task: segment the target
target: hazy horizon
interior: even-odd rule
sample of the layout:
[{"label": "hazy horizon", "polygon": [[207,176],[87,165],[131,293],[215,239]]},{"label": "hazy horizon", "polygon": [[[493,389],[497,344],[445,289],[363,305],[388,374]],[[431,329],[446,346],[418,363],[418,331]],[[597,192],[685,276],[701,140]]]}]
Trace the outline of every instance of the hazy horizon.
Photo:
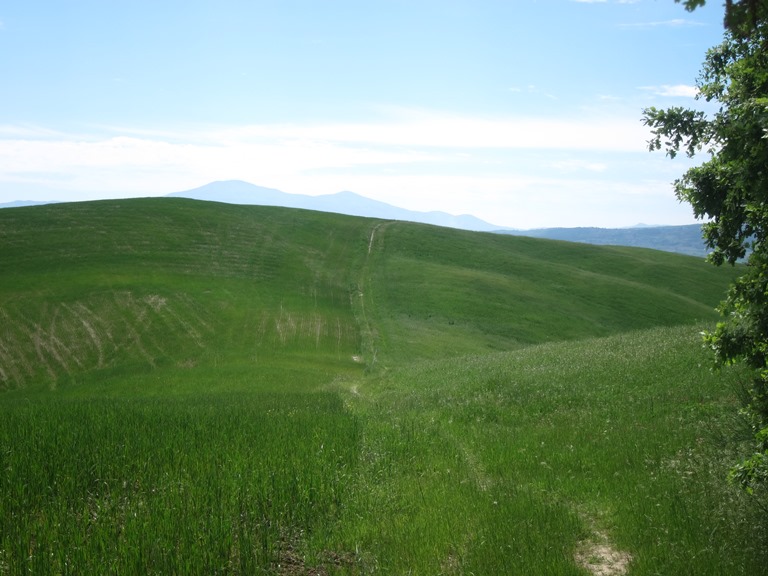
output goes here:
[{"label": "hazy horizon", "polygon": [[7,87],[0,95],[0,203],[22,200],[80,200],[165,195],[222,180],[241,180],[293,194],[317,195],[348,191],[409,210],[469,214],[506,228],[583,227],[629,227],[641,222],[663,225],[696,224],[690,207],[677,201],[670,185],[693,161],[646,152],[649,133],[640,121],[643,107],[696,106],[694,83],[707,49],[722,40],[722,7],[713,3],[690,14],[672,0],[557,0],[519,4],[492,1],[355,3],[343,1],[319,4],[303,0],[280,2],[169,2],[159,5],[142,0],[130,3],[20,3],[0,7],[0,62]]}]

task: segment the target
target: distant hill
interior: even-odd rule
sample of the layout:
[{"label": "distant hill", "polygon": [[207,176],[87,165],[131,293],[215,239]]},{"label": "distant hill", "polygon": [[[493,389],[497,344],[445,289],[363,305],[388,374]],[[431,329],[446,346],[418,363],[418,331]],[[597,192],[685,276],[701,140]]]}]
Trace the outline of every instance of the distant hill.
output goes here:
[{"label": "distant hill", "polygon": [[273,206],[304,209],[348,215],[424,223],[453,228],[475,231],[494,231],[501,228],[470,215],[453,215],[439,211],[421,212],[404,209],[382,202],[370,199],[348,191],[331,194],[314,196],[298,194],[290,194],[274,189],[257,186],[243,181],[215,181],[195,189],[169,194],[167,196],[235,204]]},{"label": "distant hill", "polygon": [[675,226],[648,226],[612,229],[591,227],[577,228],[548,228],[544,229],[499,231],[500,233],[585,243],[599,245],[610,245],[648,248],[702,257],[706,256],[708,251],[702,238],[701,224]]},{"label": "distant hill", "polygon": [[55,201],[39,201],[23,200],[14,201],[5,203],[0,203],[0,209],[5,208],[25,207],[49,204],[56,203]]},{"label": "distant hill", "polygon": [[696,256],[705,257],[707,253],[701,234],[701,225],[669,226],[645,226],[633,228],[552,228],[525,230],[507,230],[470,215],[452,215],[441,211],[421,212],[408,210],[367,198],[349,191],[317,196],[285,193],[279,190],[257,186],[245,181],[216,181],[195,189],[171,194],[167,196],[238,204],[289,207],[357,216],[431,224],[446,227],[474,231],[482,231],[601,245],[609,245],[642,247]]}]

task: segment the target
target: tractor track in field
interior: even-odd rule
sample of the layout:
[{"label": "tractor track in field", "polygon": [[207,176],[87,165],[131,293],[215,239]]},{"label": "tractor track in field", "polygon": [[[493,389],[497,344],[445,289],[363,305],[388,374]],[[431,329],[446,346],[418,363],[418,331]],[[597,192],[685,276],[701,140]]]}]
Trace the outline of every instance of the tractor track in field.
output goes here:
[{"label": "tractor track in field", "polygon": [[374,247],[377,243],[381,243],[381,238],[386,227],[394,221],[387,221],[376,224],[371,230],[367,247],[367,251],[360,270],[357,283],[357,289],[351,296],[352,306],[358,321],[361,337],[361,354],[355,357],[355,361],[364,361],[370,369],[376,364],[378,349],[377,344],[378,334],[371,320],[368,309],[372,308],[373,302],[370,287],[370,264]]}]

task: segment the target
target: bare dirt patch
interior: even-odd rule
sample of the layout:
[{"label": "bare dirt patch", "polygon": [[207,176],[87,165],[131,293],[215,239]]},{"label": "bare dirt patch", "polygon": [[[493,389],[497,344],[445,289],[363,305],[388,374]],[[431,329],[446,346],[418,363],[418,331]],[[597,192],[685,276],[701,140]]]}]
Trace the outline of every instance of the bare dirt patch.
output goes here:
[{"label": "bare dirt patch", "polygon": [[325,551],[320,554],[315,563],[308,563],[305,557],[292,547],[288,546],[281,551],[279,560],[273,566],[275,572],[281,576],[328,576],[342,571],[347,572],[354,568],[357,562],[354,553],[341,553],[333,551]]},{"label": "bare dirt patch", "polygon": [[576,562],[582,567],[589,571],[595,576],[622,576],[626,574],[632,557],[629,553],[617,550],[606,543],[584,542],[575,555]]},{"label": "bare dirt patch", "polygon": [[167,301],[166,298],[153,294],[145,297],[144,300],[148,305],[152,307],[155,312],[159,311],[166,306]]}]

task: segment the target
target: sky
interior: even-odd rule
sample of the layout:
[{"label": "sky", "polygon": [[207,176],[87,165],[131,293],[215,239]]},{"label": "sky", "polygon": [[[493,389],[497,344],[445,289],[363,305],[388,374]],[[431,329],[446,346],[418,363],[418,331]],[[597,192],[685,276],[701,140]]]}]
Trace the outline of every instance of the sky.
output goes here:
[{"label": "sky", "polygon": [[646,151],[650,133],[641,121],[644,107],[706,106],[695,98],[695,83],[707,49],[723,41],[722,3],[713,0],[691,14],[672,0],[72,0],[0,1],[0,203],[22,200],[82,200],[155,196],[192,189],[217,180],[241,180],[291,193],[314,195],[348,191],[408,209],[472,215],[508,228],[690,224],[696,222],[689,206],[676,200],[671,183],[699,159],[675,158]]}]

